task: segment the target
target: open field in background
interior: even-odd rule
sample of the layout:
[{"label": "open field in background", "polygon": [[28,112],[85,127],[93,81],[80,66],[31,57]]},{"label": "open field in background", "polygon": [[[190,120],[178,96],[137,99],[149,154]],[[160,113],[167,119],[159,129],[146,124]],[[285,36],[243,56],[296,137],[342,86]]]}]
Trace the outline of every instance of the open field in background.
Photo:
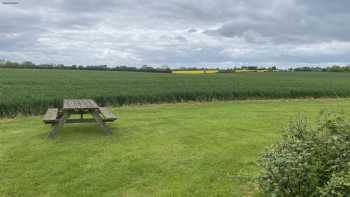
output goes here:
[{"label": "open field in background", "polygon": [[281,128],[300,113],[314,120],[321,109],[341,110],[350,115],[350,99],[322,99],[320,100],[288,100],[250,101],[168,104],[120,107],[112,110],[120,116],[119,120],[110,125],[115,133],[111,136],[107,136],[94,125],[66,125],[55,140],[47,140],[47,134],[50,128],[42,123],[40,116],[21,117],[0,120],[0,196],[129,196],[182,196],[257,196],[257,188],[253,181],[259,170],[255,162],[262,151],[281,137]]},{"label": "open field in background", "polygon": [[175,70],[171,72],[174,74],[214,74],[219,72],[219,70]]},{"label": "open field in background", "polygon": [[314,72],[306,73],[300,72],[250,73],[200,75],[180,75],[157,73],[123,72],[88,71],[71,70],[9,69],[0,69],[0,117],[13,116],[19,113],[30,114],[41,114],[50,106],[61,106],[63,98],[93,98],[101,105],[121,105],[133,103],[148,103],[194,101],[206,101],[215,99],[224,100],[255,98],[292,98],[315,97],[350,97],[350,73],[320,73]]}]

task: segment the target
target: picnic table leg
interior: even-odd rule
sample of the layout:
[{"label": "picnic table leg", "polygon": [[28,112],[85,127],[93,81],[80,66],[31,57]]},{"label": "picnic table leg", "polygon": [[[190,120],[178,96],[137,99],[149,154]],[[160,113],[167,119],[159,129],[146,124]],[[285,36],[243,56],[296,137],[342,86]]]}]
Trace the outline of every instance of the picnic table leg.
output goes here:
[{"label": "picnic table leg", "polygon": [[98,126],[108,134],[112,134],[111,129],[105,124],[100,116],[97,111],[92,111],[92,114],[94,118],[95,119]]},{"label": "picnic table leg", "polygon": [[62,128],[66,120],[67,118],[68,120],[69,114],[70,113],[64,113],[57,123],[54,126],[51,132],[50,132],[48,137],[52,139],[55,138],[60,129]]}]

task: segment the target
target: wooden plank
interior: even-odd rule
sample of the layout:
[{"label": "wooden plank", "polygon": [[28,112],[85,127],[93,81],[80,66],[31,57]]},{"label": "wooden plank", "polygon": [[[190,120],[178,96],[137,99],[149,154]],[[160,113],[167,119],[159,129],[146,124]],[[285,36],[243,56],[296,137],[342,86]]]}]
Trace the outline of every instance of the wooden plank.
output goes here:
[{"label": "wooden plank", "polygon": [[46,123],[53,123],[58,121],[57,119],[58,113],[58,109],[56,108],[49,108],[45,114],[43,118],[43,121]]},{"label": "wooden plank", "polygon": [[58,133],[62,128],[66,120],[69,118],[70,114],[67,112],[65,112],[59,120],[58,123],[54,124],[54,126],[51,132],[50,132],[48,137],[52,139],[55,138]]},{"label": "wooden plank", "polygon": [[[66,124],[71,124],[86,123],[96,123],[96,120],[94,119],[90,119],[91,118],[87,119],[67,119],[65,123]],[[102,118],[103,122],[111,122],[115,120],[103,119]]]},{"label": "wooden plank", "polygon": [[104,121],[113,121],[117,119],[117,117],[107,108],[103,107],[99,107],[99,110],[102,115]]},{"label": "wooden plank", "polygon": [[64,100],[63,109],[66,110],[76,110],[93,109],[98,109],[98,106],[93,100],[89,99],[66,99]]},{"label": "wooden plank", "polygon": [[92,114],[93,116],[96,121],[97,126],[98,126],[108,134],[112,134],[112,133],[111,129],[107,127],[107,126],[103,121],[103,119],[102,119],[97,111],[93,111]]},{"label": "wooden plank", "polygon": [[83,123],[96,123],[96,120],[94,119],[90,119],[90,118],[88,119],[67,119],[65,123],[67,124],[70,123],[68,124]]}]

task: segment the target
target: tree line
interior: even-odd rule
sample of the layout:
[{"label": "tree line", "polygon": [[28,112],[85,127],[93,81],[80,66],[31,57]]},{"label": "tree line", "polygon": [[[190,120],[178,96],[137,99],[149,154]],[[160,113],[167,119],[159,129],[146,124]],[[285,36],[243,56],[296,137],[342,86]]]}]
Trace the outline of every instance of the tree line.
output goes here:
[{"label": "tree line", "polygon": [[[55,69],[78,70],[89,70],[112,71],[120,71],[143,72],[170,73],[174,70],[208,70],[208,68],[188,67],[182,67],[178,69],[172,69],[167,66],[162,66],[158,67],[156,66],[144,65],[140,67],[125,66],[125,65],[118,66],[96,65],[89,65],[85,66],[81,65],[74,65],[52,64],[36,64],[29,61],[19,62],[0,60],[0,68],[17,68],[19,69],[23,68],[28,69]],[[350,72],[350,65],[345,66],[333,65],[334,66],[323,67],[319,67],[307,66],[292,68],[284,69],[280,69],[275,66],[269,67],[248,66],[244,66],[229,68],[215,68],[221,73],[229,73],[242,71],[261,72],[261,71],[266,72]]]},{"label": "tree line", "polygon": [[74,65],[52,64],[35,64],[29,61],[25,61],[20,63],[17,62],[0,60],[0,68],[8,68],[29,69],[55,69],[76,70],[88,70],[109,71],[122,71],[143,72],[150,72],[167,73],[171,73],[171,69],[170,68],[166,66],[158,67],[153,67],[148,65],[144,65],[140,68],[136,67],[126,66],[123,65],[119,66],[110,67],[106,65],[90,65],[86,66],[80,65]]},{"label": "tree line", "polygon": [[350,72],[350,65],[345,66],[333,65],[334,66],[324,67],[300,67],[289,69],[289,71],[293,71],[298,72],[298,71],[307,72]]}]

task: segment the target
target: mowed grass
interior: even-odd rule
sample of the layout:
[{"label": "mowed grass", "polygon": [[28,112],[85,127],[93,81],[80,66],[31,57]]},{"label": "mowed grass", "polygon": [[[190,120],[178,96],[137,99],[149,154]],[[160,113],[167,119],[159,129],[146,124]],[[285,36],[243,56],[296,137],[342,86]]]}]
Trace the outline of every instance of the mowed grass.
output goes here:
[{"label": "mowed grass", "polygon": [[133,103],[159,103],[172,102],[195,101],[228,100],[259,98],[263,99],[272,98],[350,97],[350,73],[284,72],[250,73],[239,73],[196,75],[180,75],[168,73],[115,72],[99,71],[64,70],[14,69],[0,69],[0,117],[12,117],[20,113],[25,114],[43,114],[49,106],[60,106],[64,98],[92,98],[101,105],[117,106]]},{"label": "mowed grass", "polygon": [[0,196],[122,196],[166,196],[256,196],[258,191],[253,179],[259,170],[256,164],[259,155],[270,145],[278,140],[281,136],[280,130],[291,120],[300,114],[304,114],[314,120],[320,110],[342,110],[348,113],[350,109],[350,99],[325,99],[323,100],[282,100],[192,103],[129,106],[112,109],[121,118],[110,125],[115,133],[111,136],[107,136],[94,125],[66,125],[55,140],[47,140],[47,134],[51,127],[42,123],[39,116],[0,120]]}]

